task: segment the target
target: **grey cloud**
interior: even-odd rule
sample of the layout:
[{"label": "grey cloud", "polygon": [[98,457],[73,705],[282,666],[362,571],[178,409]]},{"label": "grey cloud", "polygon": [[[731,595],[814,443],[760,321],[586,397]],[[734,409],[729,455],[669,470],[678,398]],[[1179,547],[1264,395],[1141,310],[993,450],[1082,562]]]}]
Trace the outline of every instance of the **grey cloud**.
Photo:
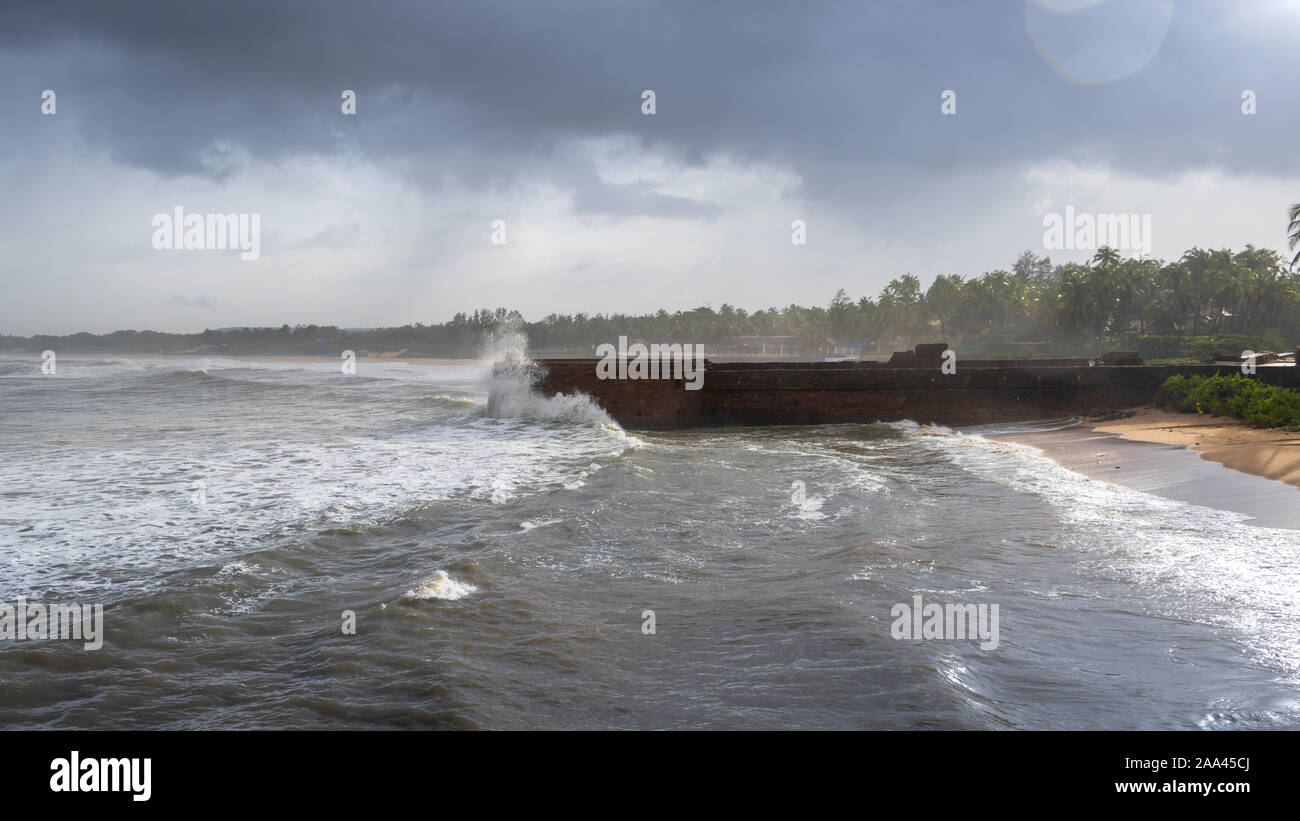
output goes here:
[{"label": "grey cloud", "polygon": [[652,184],[643,181],[630,183],[606,183],[590,174],[577,181],[573,180],[573,210],[580,215],[600,215],[618,218],[633,216],[645,216],[671,218],[714,219],[724,210],[718,205],[679,196],[662,194],[651,190]]},{"label": "grey cloud", "polygon": [[[1095,158],[1150,176],[1210,165],[1241,171],[1296,171],[1300,154],[1276,151],[1277,141],[1300,126],[1300,111],[1289,105],[1290,52],[1273,44],[1285,31],[1261,31],[1251,43],[1205,33],[1230,9],[1202,2],[1180,4],[1165,42],[1147,67],[1116,83],[1083,87],[1065,79],[1036,52],[1025,31],[1023,3],[728,3],[662,2],[622,6],[487,1],[470,4],[259,3],[244,0],[195,6],[148,2],[64,4],[16,0],[3,11],[0,41],[36,60],[50,44],[80,43],[88,56],[84,65],[62,65],[63,81],[86,105],[75,111],[88,144],[104,147],[119,161],[167,174],[222,178],[240,170],[238,155],[219,148],[231,144],[265,160],[353,152],[380,162],[413,162],[422,169],[412,180],[433,189],[447,182],[508,187],[547,165],[566,139],[630,134],[691,164],[718,152],[793,168],[803,177],[807,195],[850,203],[881,166],[922,175],[1060,157]],[[554,175],[587,208],[653,215],[707,213],[707,207],[562,176],[563,165]],[[1261,114],[1244,123],[1235,100],[1247,85],[1260,94]],[[939,93],[948,87],[958,91],[958,116],[939,116]],[[357,117],[339,114],[339,92],[348,87],[359,94]],[[638,110],[643,87],[657,91],[658,114],[646,118]]]},{"label": "grey cloud", "polygon": [[187,297],[177,294],[167,300],[167,304],[174,307],[199,309],[206,310],[213,310],[225,306],[225,303],[202,296],[193,298]]},{"label": "grey cloud", "polygon": [[343,227],[331,224],[307,239],[297,243],[295,247],[303,248],[320,247],[334,248],[352,245],[361,234],[361,227],[359,223],[352,223]]}]

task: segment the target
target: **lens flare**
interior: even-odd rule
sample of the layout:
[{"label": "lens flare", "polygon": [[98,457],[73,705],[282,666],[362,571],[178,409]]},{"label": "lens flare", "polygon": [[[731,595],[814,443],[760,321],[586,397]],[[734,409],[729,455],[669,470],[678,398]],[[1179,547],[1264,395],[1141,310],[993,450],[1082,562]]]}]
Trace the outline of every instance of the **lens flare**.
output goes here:
[{"label": "lens flare", "polygon": [[1173,0],[1026,0],[1025,24],[1028,37],[1043,59],[1064,77],[1081,85],[1095,85],[1114,81],[1131,75],[1142,69],[1155,57],[1171,25],[1174,13]]}]

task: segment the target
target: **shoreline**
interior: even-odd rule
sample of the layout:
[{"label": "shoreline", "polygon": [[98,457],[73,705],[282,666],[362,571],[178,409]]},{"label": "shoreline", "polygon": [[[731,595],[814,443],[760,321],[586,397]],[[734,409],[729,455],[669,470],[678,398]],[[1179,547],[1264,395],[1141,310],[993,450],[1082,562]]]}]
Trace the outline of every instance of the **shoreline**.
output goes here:
[{"label": "shoreline", "polygon": [[1058,464],[1093,479],[1110,482],[1171,499],[1251,516],[1255,525],[1300,530],[1300,432],[1252,428],[1236,419],[1167,412],[1145,406],[1136,408],[1133,417],[1103,422],[1078,422],[1056,430],[997,433],[989,435],[1036,447]]},{"label": "shoreline", "polygon": [[1300,487],[1300,432],[1250,427],[1239,420],[1227,417],[1169,412],[1147,406],[1137,410],[1133,417],[1096,424],[1093,430],[1118,435],[1128,440],[1190,447],[1207,460],[1220,463],[1234,470],[1275,480]]}]

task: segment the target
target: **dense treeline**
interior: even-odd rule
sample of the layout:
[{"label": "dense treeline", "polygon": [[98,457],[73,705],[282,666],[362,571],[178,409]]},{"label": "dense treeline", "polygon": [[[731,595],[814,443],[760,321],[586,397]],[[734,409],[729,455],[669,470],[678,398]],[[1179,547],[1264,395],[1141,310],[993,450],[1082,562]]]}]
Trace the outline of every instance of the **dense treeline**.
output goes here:
[{"label": "dense treeline", "polygon": [[[531,345],[541,348],[578,347],[612,339],[620,333],[642,338],[714,342],[734,335],[796,335],[815,345],[829,339],[873,341],[886,351],[933,339],[962,344],[966,351],[990,353],[1065,353],[1119,346],[1149,348],[1152,355],[1207,354],[1214,347],[1230,348],[1242,342],[1275,348],[1300,337],[1300,271],[1287,266],[1276,252],[1248,247],[1243,251],[1191,249],[1176,262],[1121,257],[1114,249],[1101,248],[1089,263],[1052,266],[1049,259],[1026,250],[1009,270],[996,270],[971,279],[941,274],[926,289],[913,274],[893,279],[874,300],[864,296],[855,302],[841,289],[826,308],[792,306],[749,313],[726,304],[719,309],[702,308],[671,314],[661,311],[651,316],[552,315],[527,326]],[[1184,342],[1198,339],[1193,353]]]},{"label": "dense treeline", "polygon": [[1240,252],[1193,249],[1176,262],[1121,257],[1114,249],[1102,248],[1089,263],[1052,266],[1049,259],[1025,251],[1010,271],[997,270],[969,280],[955,275],[939,276],[924,290],[917,278],[909,275],[890,281],[877,300],[862,299],[853,304],[842,291],[831,302],[827,319],[831,335],[864,334],[894,343],[930,339],[963,342],[967,347],[994,350],[1018,343],[1041,343],[1045,348],[1060,349],[1121,344],[1158,335],[1178,339],[1191,336],[1236,335],[1294,338],[1300,329],[1300,272],[1289,269],[1275,252],[1248,247]]},{"label": "dense treeline", "polygon": [[1053,265],[1048,258],[1024,251],[1009,270],[996,270],[971,278],[941,274],[927,287],[910,273],[890,281],[877,297],[853,299],[841,289],[826,307],[789,306],[749,312],[731,305],[640,315],[552,314],[533,322],[503,308],[458,314],[448,323],[363,330],[314,325],[212,330],[193,335],[122,331],[100,336],[82,333],[64,337],[0,337],[0,350],[139,353],[336,354],[341,349],[375,352],[406,350],[407,355],[479,356],[493,331],[507,324],[520,324],[534,351],[584,353],[621,335],[655,341],[716,343],[740,335],[781,335],[801,337],[808,351],[822,350],[829,340],[877,342],[884,352],[923,341],[946,340],[968,352],[989,354],[1084,353],[1115,347],[1135,348],[1150,356],[1201,356],[1217,346],[1228,353],[1236,345],[1278,349],[1300,341],[1300,271],[1273,251],[1248,247],[1243,251],[1191,249],[1175,262],[1124,257],[1104,247],[1086,264]]}]

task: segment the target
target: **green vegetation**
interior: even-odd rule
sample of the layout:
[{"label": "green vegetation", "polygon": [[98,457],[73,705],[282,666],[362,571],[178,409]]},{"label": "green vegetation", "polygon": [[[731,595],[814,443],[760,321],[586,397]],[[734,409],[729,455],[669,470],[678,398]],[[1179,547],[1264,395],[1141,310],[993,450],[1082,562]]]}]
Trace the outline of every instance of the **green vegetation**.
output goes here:
[{"label": "green vegetation", "polygon": [[1290,430],[1300,430],[1300,393],[1288,389],[1261,383],[1240,374],[1229,376],[1172,376],[1163,384],[1154,401],[1156,407],[1188,413],[1199,413],[1235,417],[1255,427],[1284,428]]},{"label": "green vegetation", "polygon": [[[1300,202],[1291,206],[1288,212],[1289,223],[1288,228],[1288,236],[1290,249],[1295,250],[1300,244]],[[1298,251],[1292,261],[1292,266],[1300,264],[1300,251]]]},{"label": "green vegetation", "polygon": [[1237,357],[1243,350],[1266,351],[1284,351],[1289,349],[1280,335],[1269,330],[1252,336],[1240,334],[1221,334],[1180,338],[1173,336],[1138,336],[1133,338],[1130,344],[1135,349],[1140,350],[1149,362],[1160,360],[1195,362],[1205,362],[1216,354]]},{"label": "green vegetation", "polygon": [[[199,335],[122,331],[106,335],[0,337],[0,351],[74,351],[84,353],[337,354],[341,349],[376,352],[405,350],[409,356],[479,356],[492,332],[503,325],[520,325],[535,355],[590,355],[596,345],[624,336],[652,341],[717,343],[734,336],[797,336],[805,353],[823,351],[828,340],[875,342],[884,354],[921,342],[946,341],[966,355],[990,357],[1093,356],[1110,349],[1136,350],[1149,359],[1203,361],[1214,353],[1237,355],[1243,350],[1285,350],[1300,337],[1300,266],[1287,264],[1277,252],[1247,246],[1243,251],[1191,249],[1175,262],[1121,257],[1117,251],[1102,247],[1089,263],[1056,265],[1030,251],[1023,252],[1009,271],[999,269],[971,278],[941,274],[926,289],[919,278],[908,273],[889,282],[876,298],[853,299],[841,288],[826,307],[792,305],[751,312],[730,305],[648,314],[552,314],[531,323],[505,307],[458,314],[446,323],[352,330],[313,325],[208,330]],[[1292,239],[1300,244],[1300,204],[1292,212]]]}]

